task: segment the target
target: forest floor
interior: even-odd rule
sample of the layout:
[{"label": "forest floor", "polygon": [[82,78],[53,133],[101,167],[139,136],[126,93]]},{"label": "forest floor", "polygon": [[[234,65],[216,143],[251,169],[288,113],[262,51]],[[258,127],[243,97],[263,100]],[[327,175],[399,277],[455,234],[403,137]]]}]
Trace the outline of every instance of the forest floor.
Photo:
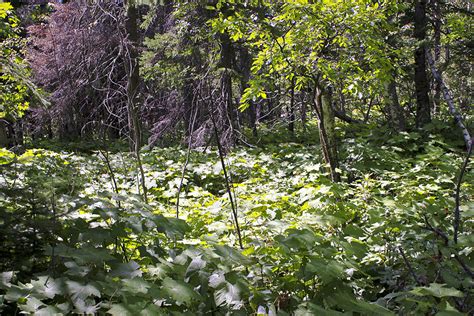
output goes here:
[{"label": "forest floor", "polygon": [[[92,151],[88,154],[32,148],[20,157],[1,149],[0,162],[4,166],[0,180],[3,233],[14,237],[7,245],[15,255],[11,263],[2,262],[4,270],[16,270],[21,283],[15,284],[13,275],[3,273],[2,287],[6,292],[5,301],[16,301],[23,311],[78,312],[108,311],[116,316],[147,309],[151,314],[185,310],[194,312],[212,309],[217,313],[229,310],[250,314],[260,310],[317,313],[322,308],[378,315],[414,310],[418,312],[450,311],[471,285],[464,268],[449,257],[470,258],[473,244],[472,225],[474,214],[474,173],[467,172],[461,190],[462,227],[457,244],[452,243],[453,230],[454,188],[463,158],[461,148],[455,148],[441,135],[422,135],[412,132],[384,138],[374,133],[356,138],[346,136],[341,144],[342,183],[330,183],[317,146],[293,142],[269,143],[258,148],[238,147],[224,158],[232,197],[231,204],[221,162],[215,148],[186,150],[182,148],[157,148],[141,151],[149,201],[144,201],[135,159],[127,152]],[[32,242],[39,246],[27,259],[19,249]],[[27,231],[35,231],[35,237],[24,236]],[[179,208],[175,207],[180,189]],[[47,282],[55,284],[51,290]]]}]

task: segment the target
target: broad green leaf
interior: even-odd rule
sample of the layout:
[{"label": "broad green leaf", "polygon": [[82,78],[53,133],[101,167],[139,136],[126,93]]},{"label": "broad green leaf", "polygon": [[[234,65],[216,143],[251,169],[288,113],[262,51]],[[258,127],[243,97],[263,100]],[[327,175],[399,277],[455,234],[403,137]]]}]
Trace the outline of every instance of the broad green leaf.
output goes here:
[{"label": "broad green leaf", "polygon": [[99,290],[96,285],[90,283],[88,284],[84,284],[74,281],[70,280],[66,280],[68,281],[65,281],[69,295],[71,295],[73,301],[80,299],[84,300],[85,299],[91,296],[92,296],[100,298],[101,294]]},{"label": "broad green leaf", "polygon": [[449,288],[445,287],[445,284],[433,283],[432,283],[427,287],[417,287],[409,292],[418,296],[432,296],[440,298],[447,297],[462,297],[465,295],[460,291],[458,290],[453,288]]},{"label": "broad green leaf", "polygon": [[20,307],[23,311],[36,314],[41,307],[45,307],[47,305],[38,299],[32,296],[31,296],[27,298],[26,299],[26,303],[24,304],[20,304]]},{"label": "broad green leaf", "polygon": [[228,306],[232,306],[232,307],[237,309],[243,305],[243,302],[241,301],[240,292],[240,288],[236,285],[226,282],[226,284],[220,289],[215,292],[214,296],[216,305],[219,306],[224,304]]},{"label": "broad green leaf", "polygon": [[138,277],[142,276],[142,272],[140,269],[140,265],[134,261],[133,260],[127,263],[112,263],[110,264],[112,268],[111,272],[110,273],[111,276],[116,276],[126,278],[133,278],[138,276]]},{"label": "broad green leaf", "polygon": [[146,294],[151,286],[146,280],[136,277],[138,278],[128,279],[122,280],[123,286],[123,290],[132,293],[139,293]]},{"label": "broad green leaf", "polygon": [[214,246],[215,250],[215,253],[219,255],[223,261],[228,262],[229,260],[236,264],[242,265],[249,264],[251,262],[248,258],[244,256],[238,251],[228,246],[224,245],[216,245]]},{"label": "broad green leaf", "polygon": [[163,281],[162,288],[165,292],[167,294],[174,300],[179,304],[184,303],[189,305],[194,301],[199,300],[198,294],[194,291],[190,285],[181,281],[174,280],[170,278],[165,278]]},{"label": "broad green leaf", "polygon": [[13,271],[9,271],[5,272],[1,272],[0,275],[0,288],[3,289],[10,287],[12,279],[13,279],[14,273]]},{"label": "broad green leaf", "polygon": [[297,310],[296,310],[294,315],[297,316],[305,316],[318,315],[331,316],[335,316],[344,315],[343,313],[335,311],[330,309],[326,309],[315,304],[308,302],[307,303],[303,303],[299,305]]},{"label": "broad green leaf", "polygon": [[0,147],[0,165],[11,163],[14,159],[15,158],[15,154],[6,149],[2,147]]}]

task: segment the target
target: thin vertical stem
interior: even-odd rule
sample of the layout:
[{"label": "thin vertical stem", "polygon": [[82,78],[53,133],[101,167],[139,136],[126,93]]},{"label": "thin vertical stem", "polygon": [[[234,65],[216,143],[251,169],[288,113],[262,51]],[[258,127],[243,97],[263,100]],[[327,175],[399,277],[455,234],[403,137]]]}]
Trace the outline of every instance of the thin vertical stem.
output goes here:
[{"label": "thin vertical stem", "polygon": [[231,205],[233,215],[238,238],[239,245],[240,249],[243,249],[243,244],[241,234],[240,226],[239,226],[237,210],[234,201],[230,185],[230,181],[228,175],[225,163],[224,158],[223,150],[219,139],[219,135],[218,131],[213,114],[211,113],[211,118],[218,149],[220,159],[224,174],[226,186],[227,191]]}]

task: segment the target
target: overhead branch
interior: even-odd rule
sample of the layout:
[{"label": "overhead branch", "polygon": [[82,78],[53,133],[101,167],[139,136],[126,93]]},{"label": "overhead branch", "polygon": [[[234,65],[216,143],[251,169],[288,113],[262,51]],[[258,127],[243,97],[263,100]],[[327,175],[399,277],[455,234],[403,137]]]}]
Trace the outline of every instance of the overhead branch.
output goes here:
[{"label": "overhead branch", "polygon": [[334,115],[339,119],[348,123],[364,124],[364,122],[362,121],[349,116],[345,113],[341,111],[334,109]]}]

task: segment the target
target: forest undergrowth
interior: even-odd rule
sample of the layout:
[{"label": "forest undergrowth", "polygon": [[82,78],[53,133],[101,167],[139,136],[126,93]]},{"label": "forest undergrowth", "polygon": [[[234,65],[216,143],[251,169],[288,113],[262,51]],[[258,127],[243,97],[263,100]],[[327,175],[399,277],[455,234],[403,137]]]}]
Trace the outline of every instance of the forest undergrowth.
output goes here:
[{"label": "forest undergrowth", "polygon": [[[0,311],[5,314],[32,313],[39,315],[71,314],[154,315],[390,315],[394,314],[459,315],[473,313],[472,259],[474,203],[473,172],[466,172],[460,193],[462,222],[456,244],[453,239],[454,190],[463,157],[462,145],[454,147],[449,128],[424,133],[404,132],[388,137],[380,137],[388,131],[369,130],[345,135],[341,144],[342,183],[331,183],[316,146],[281,140],[277,146],[273,141],[255,148],[237,147],[224,158],[238,224],[238,231],[229,197],[222,166],[215,147],[191,149],[185,172],[186,148],[157,148],[141,150],[149,203],[143,202],[135,160],[131,154],[121,151],[112,153],[104,148],[87,153],[30,148],[20,156],[1,148],[0,157],[0,234],[2,241],[0,292]],[[239,233],[243,246],[239,247]]]}]

